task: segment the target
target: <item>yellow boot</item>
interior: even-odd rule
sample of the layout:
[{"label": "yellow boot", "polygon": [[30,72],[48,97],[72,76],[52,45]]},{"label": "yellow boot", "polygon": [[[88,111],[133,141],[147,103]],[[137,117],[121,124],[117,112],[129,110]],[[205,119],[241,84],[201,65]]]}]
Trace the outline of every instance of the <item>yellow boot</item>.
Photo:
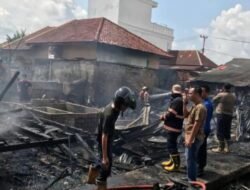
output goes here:
[{"label": "yellow boot", "polygon": [[169,165],[164,167],[165,170],[169,172],[179,170],[180,166],[180,155],[178,154],[174,155],[171,155],[172,161],[173,162]]},{"label": "yellow boot", "polygon": [[169,160],[162,162],[161,164],[163,167],[171,165],[173,162],[173,158],[172,160],[171,154]]}]

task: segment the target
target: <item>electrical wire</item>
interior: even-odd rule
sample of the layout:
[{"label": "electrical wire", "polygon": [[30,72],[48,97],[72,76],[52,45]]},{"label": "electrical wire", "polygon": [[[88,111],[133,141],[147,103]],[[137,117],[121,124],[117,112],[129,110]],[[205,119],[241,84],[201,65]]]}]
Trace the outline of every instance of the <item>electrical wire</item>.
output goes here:
[{"label": "electrical wire", "polygon": [[222,37],[210,36],[208,37],[212,38],[222,40],[234,42],[242,43],[246,43],[250,44],[250,41],[241,40],[231,39],[226,38]]},{"label": "electrical wire", "polygon": [[181,38],[176,40],[173,41],[175,42],[179,42],[177,43],[183,42],[190,41],[194,40],[198,38],[198,36],[194,35],[196,36],[190,36],[185,38]]},{"label": "electrical wire", "polygon": [[231,57],[238,57],[236,56],[235,56],[222,52],[216,50],[208,49],[207,48],[204,50],[209,51],[219,54]]}]

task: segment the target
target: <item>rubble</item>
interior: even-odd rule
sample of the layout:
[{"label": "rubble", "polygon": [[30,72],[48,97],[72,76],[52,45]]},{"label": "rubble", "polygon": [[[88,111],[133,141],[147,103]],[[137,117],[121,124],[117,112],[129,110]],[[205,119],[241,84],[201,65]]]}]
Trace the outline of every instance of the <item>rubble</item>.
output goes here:
[{"label": "rubble", "polygon": [[[0,107],[4,108],[1,112],[0,117],[4,118],[5,116],[10,114],[16,120],[1,120],[1,125],[6,125],[14,127],[0,134],[1,141],[0,146],[1,157],[0,164],[5,166],[4,170],[0,175],[3,180],[3,187],[17,189],[50,189],[54,190],[61,189],[87,190],[92,188],[87,185],[82,184],[82,176],[86,176],[89,164],[96,162],[97,158],[96,136],[95,129],[98,118],[99,109],[90,108],[65,102],[57,102],[45,100],[37,100],[32,103],[24,105],[2,102]],[[178,184],[178,179],[185,175],[185,171],[175,174],[170,174],[164,173],[159,164],[162,160],[168,157],[166,146],[167,141],[159,119],[160,112],[146,105],[135,119],[135,113],[125,114],[123,118],[119,118],[116,127],[116,131],[113,152],[114,156],[113,173],[111,180],[111,185],[115,186],[119,184],[134,184],[135,179],[137,179],[137,184],[146,184],[165,183],[167,179],[174,184]],[[245,154],[236,152],[231,153],[230,159],[235,158],[240,158],[246,162],[249,162],[248,150]],[[213,135],[209,140],[209,149],[213,146],[215,141]],[[38,113],[42,110],[35,108],[47,107],[48,113]],[[135,173],[138,177],[131,181],[131,173]],[[235,143],[234,147],[245,146],[244,142],[240,145]],[[209,175],[209,180],[212,181],[218,179]],[[65,122],[65,117],[70,118],[72,122]],[[184,147],[180,145],[180,153],[184,152]],[[228,171],[228,165],[225,168],[221,167],[223,171]],[[184,183],[179,188],[188,188]],[[243,135],[248,128],[244,127]],[[214,171],[215,166],[208,168]],[[77,108],[76,114],[73,108]],[[234,128],[238,124],[234,122]],[[10,181],[8,176],[12,176]],[[89,124],[93,121],[93,125]]]},{"label": "rubble", "polygon": [[250,139],[250,95],[248,94],[244,94],[244,95],[240,97],[238,101],[239,103],[238,107],[237,105],[236,113],[238,122],[237,133],[237,140],[245,140],[249,141]]}]

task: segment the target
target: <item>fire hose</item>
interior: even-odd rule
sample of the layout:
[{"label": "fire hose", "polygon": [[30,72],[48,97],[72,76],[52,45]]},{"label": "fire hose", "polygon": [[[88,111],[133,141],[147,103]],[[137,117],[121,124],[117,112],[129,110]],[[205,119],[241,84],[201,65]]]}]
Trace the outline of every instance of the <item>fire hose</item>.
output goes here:
[{"label": "fire hose", "polygon": [[[178,189],[181,187],[176,187],[174,182],[171,182],[164,185],[160,184],[150,185],[142,185],[126,186],[122,186],[118,187],[108,188],[108,190],[163,190],[170,189],[168,190],[174,189]],[[194,181],[190,184],[202,190],[206,190],[206,186],[204,182],[196,181]]]}]

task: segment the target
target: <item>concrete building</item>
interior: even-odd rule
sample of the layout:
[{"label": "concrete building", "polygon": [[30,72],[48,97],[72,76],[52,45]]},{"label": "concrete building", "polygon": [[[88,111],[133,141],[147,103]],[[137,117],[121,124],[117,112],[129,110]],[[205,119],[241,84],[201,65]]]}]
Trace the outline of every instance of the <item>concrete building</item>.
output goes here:
[{"label": "concrete building", "polygon": [[121,26],[141,37],[155,45],[160,48],[166,51],[171,49],[173,40],[174,39],[173,34],[173,29],[151,22],[152,13],[152,9],[158,6],[157,2],[150,0],[88,0],[88,18],[104,17]]},{"label": "concrete building", "polygon": [[[12,73],[17,70],[28,75],[28,78],[34,81],[43,81],[43,86],[40,84],[33,85],[33,91],[37,86],[41,92],[38,98],[43,94],[46,88],[50,91],[57,88],[54,86],[63,86],[64,92],[68,95],[69,90],[65,91],[65,83],[73,83],[77,90],[73,94],[75,100],[77,96],[85,97],[85,100],[77,103],[82,103],[86,102],[86,97],[92,97],[98,105],[105,105],[110,99],[117,88],[124,85],[129,86],[135,91],[146,85],[150,88],[157,87],[163,82],[164,88],[170,80],[168,79],[164,80],[160,79],[159,68],[161,61],[170,59],[172,57],[166,52],[132,33],[118,25],[104,18],[96,18],[92,19],[73,20],[57,27],[46,27],[31,34],[12,42],[3,44],[0,50],[0,55],[3,59],[3,65],[7,66]],[[162,72],[162,76],[171,76]],[[45,83],[49,81],[53,88]],[[9,76],[13,76],[10,72]]]}]

